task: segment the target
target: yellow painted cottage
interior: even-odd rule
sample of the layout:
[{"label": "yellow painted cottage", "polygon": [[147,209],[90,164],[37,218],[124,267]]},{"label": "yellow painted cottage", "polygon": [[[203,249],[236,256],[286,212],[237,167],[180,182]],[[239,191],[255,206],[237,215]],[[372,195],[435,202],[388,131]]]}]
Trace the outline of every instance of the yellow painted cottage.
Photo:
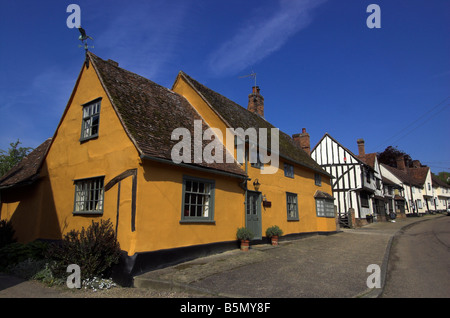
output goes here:
[{"label": "yellow painted cottage", "polygon": [[[245,225],[254,231],[256,240],[264,240],[266,227],[280,225],[286,237],[311,233],[332,233],[336,231],[330,176],[289,135],[279,132],[279,152],[279,168],[276,173],[268,174],[260,173],[266,166],[260,163],[238,162],[236,145],[229,146],[224,137],[215,136],[215,151],[224,157],[220,162],[197,161],[179,162],[172,159],[181,139],[175,132],[179,129],[190,136],[203,135],[210,128],[215,128],[225,133],[226,128],[274,128],[260,113],[262,96],[254,89],[248,110],[204,86],[182,72],[178,74],[172,89],[165,88],[145,78],[121,68],[113,60],[106,61],[89,52],[81,70],[72,93],[54,135],[37,148],[0,180],[0,218],[12,221],[18,240],[25,242],[37,239],[57,240],[70,230],[88,226],[92,220],[109,219],[114,223],[118,239],[123,253],[120,265],[116,271],[124,284],[129,284],[132,276],[141,272],[206,254],[237,247],[236,229]],[[195,154],[198,143],[193,140],[182,152]],[[211,146],[211,140],[200,140],[201,150]]]}]

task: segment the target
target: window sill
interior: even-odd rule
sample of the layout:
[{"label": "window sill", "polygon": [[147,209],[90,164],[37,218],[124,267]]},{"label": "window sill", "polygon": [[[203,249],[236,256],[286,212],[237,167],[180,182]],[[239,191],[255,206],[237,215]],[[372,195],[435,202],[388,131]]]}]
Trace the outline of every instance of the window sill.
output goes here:
[{"label": "window sill", "polygon": [[97,133],[96,135],[89,136],[89,137],[81,138],[80,137],[79,142],[82,143],[89,141],[89,140],[98,139],[99,135]]},{"label": "window sill", "polygon": [[99,216],[103,215],[103,211],[74,211],[71,213],[75,216],[79,215],[82,216]]},{"label": "window sill", "polygon": [[215,225],[215,220],[188,220],[184,219],[179,221],[180,224],[210,224]]}]

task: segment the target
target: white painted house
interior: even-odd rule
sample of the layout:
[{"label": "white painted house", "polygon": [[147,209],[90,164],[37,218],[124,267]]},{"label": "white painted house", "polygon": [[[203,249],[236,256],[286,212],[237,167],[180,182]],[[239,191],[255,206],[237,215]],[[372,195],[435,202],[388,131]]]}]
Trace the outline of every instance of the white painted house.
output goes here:
[{"label": "white painted house", "polygon": [[342,218],[346,218],[350,208],[354,209],[355,215],[355,219],[365,220],[366,216],[370,216],[381,208],[374,205],[374,198],[382,195],[382,185],[381,174],[379,168],[375,169],[365,162],[364,140],[357,140],[361,158],[350,151],[327,133],[326,133],[311,151],[311,157],[329,173],[333,176],[332,183],[333,193],[338,214]]},{"label": "white painted house", "polygon": [[450,186],[441,180],[436,176],[432,174],[432,180],[433,194],[435,209],[437,211],[444,211],[448,209],[450,205]]},{"label": "white painted house", "polygon": [[406,167],[402,156],[397,159],[397,168],[396,168],[381,164],[381,170],[382,176],[386,177],[392,180],[396,179],[405,189],[404,193],[407,200],[406,202],[405,211],[406,214],[415,213],[423,214],[428,213],[428,211],[434,210],[434,204],[432,184],[431,173],[429,167],[422,167],[418,160],[413,161],[413,168]]},{"label": "white painted house", "polygon": [[388,166],[384,164],[380,164],[380,170],[382,175],[384,188],[384,194],[386,206],[386,210],[388,214],[393,213],[399,214],[402,213],[406,214],[408,213],[412,213],[411,196],[411,187],[409,182],[401,175],[401,171],[397,171],[398,169]]}]

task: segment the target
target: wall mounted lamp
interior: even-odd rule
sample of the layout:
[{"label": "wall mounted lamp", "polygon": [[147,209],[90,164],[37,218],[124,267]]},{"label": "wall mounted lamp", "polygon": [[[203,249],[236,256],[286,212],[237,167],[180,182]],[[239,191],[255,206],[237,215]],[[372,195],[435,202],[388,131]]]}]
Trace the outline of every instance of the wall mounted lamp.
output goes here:
[{"label": "wall mounted lamp", "polygon": [[255,189],[255,191],[259,191],[260,185],[262,184],[260,184],[258,179],[255,179],[254,183],[253,181],[253,185]]}]

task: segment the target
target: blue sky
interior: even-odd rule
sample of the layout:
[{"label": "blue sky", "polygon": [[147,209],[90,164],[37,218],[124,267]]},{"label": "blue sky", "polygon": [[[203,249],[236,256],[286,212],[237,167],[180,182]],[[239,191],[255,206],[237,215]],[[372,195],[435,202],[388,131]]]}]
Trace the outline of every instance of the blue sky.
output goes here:
[{"label": "blue sky", "polygon": [[[181,69],[200,82],[245,107],[254,81],[250,78],[240,78],[255,71],[257,83],[265,100],[265,118],[291,136],[306,127],[313,147],[326,132],[357,154],[356,139],[365,138],[366,152],[379,152],[392,145],[430,166],[433,172],[450,171],[450,8],[450,0],[281,0],[237,1],[190,0],[152,1],[46,0],[42,1],[3,1],[0,13],[0,149],[6,150],[11,142],[20,139],[23,146],[36,147],[53,134],[60,119],[83,63],[84,51],[79,47],[78,30],[66,27],[67,7],[71,2],[81,7],[81,24],[94,39],[91,51],[102,58],[116,60],[120,66],[170,88]],[[381,29],[369,29],[366,24],[368,4],[378,4],[381,10]]]}]

